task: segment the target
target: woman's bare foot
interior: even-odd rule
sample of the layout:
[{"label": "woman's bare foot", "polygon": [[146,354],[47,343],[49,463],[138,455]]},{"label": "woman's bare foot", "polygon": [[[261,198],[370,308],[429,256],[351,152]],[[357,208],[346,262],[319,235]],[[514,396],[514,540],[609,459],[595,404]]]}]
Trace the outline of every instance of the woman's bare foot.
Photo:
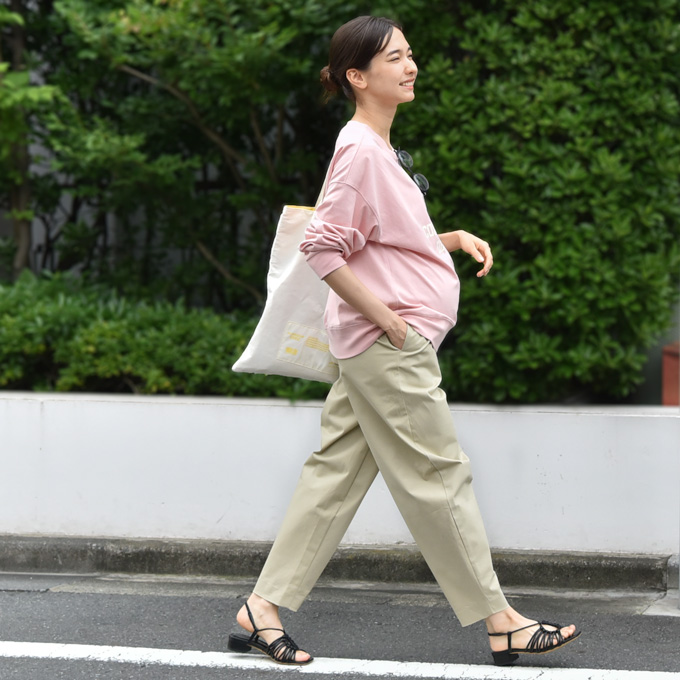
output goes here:
[{"label": "woman's bare foot", "polygon": [[[533,635],[538,629],[538,623],[521,615],[509,606],[506,610],[492,615],[486,619],[488,633],[507,633],[529,626],[526,630],[520,630],[512,635],[512,647],[517,650],[526,649]],[[492,652],[498,652],[508,650],[508,636],[489,637]],[[573,624],[560,629],[562,637],[567,640],[576,634],[576,628]],[[543,625],[546,630],[558,630],[555,626]]]},{"label": "woman's bare foot", "polygon": [[[250,596],[247,601],[257,628],[261,630],[259,637],[269,644],[281,637],[283,628],[280,620],[277,606],[253,593]],[[245,604],[239,611],[237,615],[237,621],[240,626],[250,633],[254,632],[253,626],[251,622]],[[308,661],[311,657],[308,653],[298,649],[295,654],[295,663],[302,663]],[[267,629],[278,629],[276,630],[265,630]]]}]

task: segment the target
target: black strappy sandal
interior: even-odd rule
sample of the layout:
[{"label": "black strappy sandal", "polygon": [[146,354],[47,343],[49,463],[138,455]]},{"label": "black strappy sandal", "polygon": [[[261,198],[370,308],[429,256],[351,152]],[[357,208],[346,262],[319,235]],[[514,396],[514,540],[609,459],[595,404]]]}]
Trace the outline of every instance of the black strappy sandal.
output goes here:
[{"label": "black strappy sandal", "polygon": [[[520,654],[542,654],[551,652],[573,641],[580,636],[581,632],[577,631],[571,636],[565,639],[561,632],[561,626],[546,621],[542,621],[505,633],[489,633],[489,637],[502,636],[507,636],[509,649],[492,653],[495,664],[499,666],[508,666],[515,662]],[[539,626],[531,638],[526,648],[522,649],[513,649],[511,639],[513,634],[537,625]],[[547,630],[543,625],[553,626],[557,630]]]},{"label": "black strappy sandal", "polygon": [[[273,628],[257,629],[252,613],[246,601],[245,605],[251,623],[254,629],[252,635],[238,634],[230,634],[227,647],[231,652],[246,653],[253,649],[257,649],[268,656],[277,663],[285,665],[305,665],[313,661],[313,656],[304,661],[295,661],[295,655],[297,651],[302,651],[283,629]],[[257,634],[265,630],[277,630],[284,634],[269,644]]]}]

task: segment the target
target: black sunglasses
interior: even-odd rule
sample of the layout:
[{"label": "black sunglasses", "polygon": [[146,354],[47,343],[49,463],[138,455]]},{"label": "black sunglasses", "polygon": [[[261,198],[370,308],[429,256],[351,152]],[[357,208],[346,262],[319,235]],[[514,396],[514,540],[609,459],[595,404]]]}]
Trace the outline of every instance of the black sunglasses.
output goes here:
[{"label": "black sunglasses", "polygon": [[407,172],[424,195],[426,195],[430,185],[426,177],[420,173],[412,173],[413,159],[409,153],[399,148],[394,151],[403,169]]}]

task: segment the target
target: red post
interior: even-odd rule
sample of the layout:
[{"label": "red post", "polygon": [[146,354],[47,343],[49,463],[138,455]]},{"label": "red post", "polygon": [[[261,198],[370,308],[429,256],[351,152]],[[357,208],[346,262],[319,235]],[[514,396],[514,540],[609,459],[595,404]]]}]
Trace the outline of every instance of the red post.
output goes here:
[{"label": "red post", "polygon": [[662,374],[662,405],[675,406],[680,405],[679,391],[680,373],[680,341],[666,345],[663,349]]}]

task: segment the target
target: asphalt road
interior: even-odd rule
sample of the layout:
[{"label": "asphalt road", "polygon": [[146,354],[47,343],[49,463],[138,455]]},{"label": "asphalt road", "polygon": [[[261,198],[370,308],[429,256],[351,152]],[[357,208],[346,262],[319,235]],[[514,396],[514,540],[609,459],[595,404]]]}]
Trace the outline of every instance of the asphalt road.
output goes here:
[{"label": "asphalt road", "polygon": [[[515,668],[540,668],[549,680],[549,669],[603,669],[677,673],[680,680],[680,618],[676,592],[662,602],[658,593],[606,592],[508,592],[510,603],[527,616],[576,624],[584,631],[580,640],[553,654],[522,658],[514,669],[493,669],[483,623],[462,629],[436,586],[351,583],[320,584],[298,614],[283,612],[287,630],[300,645],[325,660],[350,659],[450,664],[449,674],[459,667],[472,666],[484,677],[515,678],[522,676]],[[226,652],[226,639],[234,627],[234,617],[253,582],[198,578],[0,574],[0,656],[5,655],[13,642],[62,644],[68,652],[76,645],[138,649]],[[69,660],[52,655],[51,646],[44,658],[0,657],[0,680],[91,680],[101,678],[109,680],[269,680],[282,677],[281,668],[260,655],[246,655],[251,668],[190,666],[105,660]],[[309,678],[335,676],[356,680],[367,677],[354,669],[334,669],[320,664],[316,672],[312,663],[304,673]],[[435,677],[431,669],[396,664],[401,678]],[[650,680],[663,677],[650,672]],[[659,611],[662,615],[650,615],[650,609]],[[616,680],[617,672],[605,676]]]}]

